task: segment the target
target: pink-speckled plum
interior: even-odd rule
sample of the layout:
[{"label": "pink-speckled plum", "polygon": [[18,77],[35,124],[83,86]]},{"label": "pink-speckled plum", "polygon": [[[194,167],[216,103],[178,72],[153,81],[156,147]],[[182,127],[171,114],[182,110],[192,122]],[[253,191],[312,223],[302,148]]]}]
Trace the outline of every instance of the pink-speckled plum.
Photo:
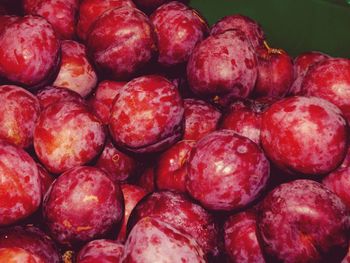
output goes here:
[{"label": "pink-speckled plum", "polygon": [[[38,228],[33,226],[14,226],[16,227],[7,228],[0,230],[0,249],[7,248],[9,249],[14,248],[19,248],[24,250],[31,255],[40,259],[38,262],[49,263],[60,263],[60,254],[53,240],[46,234]],[[0,257],[0,262],[14,262],[12,261],[1,261],[5,259]],[[26,261],[20,261],[17,263],[24,262]]]},{"label": "pink-speckled plum", "polygon": [[190,88],[196,94],[204,98],[212,100],[221,105],[225,106],[234,99],[248,97],[251,93],[254,87],[257,77],[257,59],[254,50],[249,41],[241,31],[231,31],[216,35],[210,36],[199,44],[196,47],[191,55],[187,65],[187,76]]},{"label": "pink-speckled plum", "polygon": [[173,66],[186,63],[195,46],[205,38],[208,32],[208,26],[205,20],[194,10],[180,2],[172,1],[161,6],[151,15],[150,19],[154,26],[157,39],[159,53],[158,57],[158,61],[161,65],[168,66]]},{"label": "pink-speckled plum", "polygon": [[85,166],[80,166],[69,170],[58,177],[46,195],[43,204],[43,215],[46,224],[52,237],[59,243],[69,247],[101,237],[103,237],[117,225],[121,220],[123,216],[124,205],[122,192],[118,184],[114,184],[103,171],[97,168]]},{"label": "pink-speckled plum", "polygon": [[184,108],[182,99],[176,87],[169,81],[163,77],[155,75],[150,75],[134,79],[126,84],[120,91],[114,102],[111,113],[109,126],[111,135],[115,143],[126,150],[137,153],[143,153],[158,152],[167,148],[182,137]]},{"label": "pink-speckled plum", "polygon": [[36,95],[39,101],[41,109],[44,109],[50,105],[56,102],[63,101],[75,100],[79,102],[84,102],[83,98],[77,93],[75,91],[64,88],[56,87],[52,86],[48,86],[38,91]]},{"label": "pink-speckled plum", "polygon": [[97,263],[95,262],[112,263],[121,262],[121,257],[124,250],[124,245],[116,241],[112,240],[102,239],[97,239],[99,240],[94,240],[86,244],[79,252],[76,259],[76,263]]},{"label": "pink-speckled plum", "polygon": [[174,145],[166,151],[159,156],[155,172],[155,178],[156,184],[158,189],[165,190],[172,190],[186,193],[187,159],[188,161],[189,157],[192,149],[196,142],[192,140],[182,140]]},{"label": "pink-speckled plum", "polygon": [[104,124],[108,124],[112,106],[113,106],[113,102],[115,97],[118,93],[121,88],[127,83],[125,82],[119,82],[106,80],[99,83],[92,97],[90,98],[89,103],[91,109],[95,114],[95,115],[99,117]]},{"label": "pink-speckled plum", "polygon": [[245,207],[257,199],[266,186],[269,177],[270,169],[269,162],[262,151],[256,143],[245,137],[239,135],[231,130],[221,130],[209,134],[197,142],[192,150],[191,155],[188,161],[186,186],[188,192],[193,198],[197,200],[207,209],[228,211]]},{"label": "pink-speckled plum", "polygon": [[306,74],[303,81],[302,85],[302,89],[305,94],[309,96],[314,96],[322,98],[331,102],[340,108],[345,116],[349,123],[350,119],[350,59],[342,58],[335,58],[333,59],[327,59],[318,63],[311,68]]},{"label": "pink-speckled plum", "polygon": [[0,248],[0,260],[1,262],[22,263],[46,263],[36,255],[24,249],[17,247],[11,247],[9,248]]},{"label": "pink-speckled plum", "polygon": [[295,76],[294,81],[289,91],[289,95],[302,95],[302,83],[306,74],[310,68],[311,67],[315,64],[322,61],[327,59],[331,57],[330,56],[321,52],[313,51],[309,52],[306,52],[298,55],[294,60],[294,74]]},{"label": "pink-speckled plum", "polygon": [[69,101],[60,101],[53,104],[43,110],[36,125],[34,133],[34,146],[36,154],[41,162],[50,173],[58,174],[76,166],[85,164],[89,162],[94,158],[102,151],[105,139],[105,132],[102,125],[96,116],[91,113],[83,103],[73,100]]},{"label": "pink-speckled plum", "polygon": [[142,199],[136,206],[132,212],[128,224],[128,231],[140,220],[145,217],[158,218],[162,221],[169,224],[192,237],[196,240],[208,257],[216,256],[219,252],[218,243],[218,229],[213,216],[210,214],[203,208],[199,205],[192,202],[185,194],[169,191],[158,191],[160,192],[155,192]]},{"label": "pink-speckled plum", "polygon": [[151,263],[155,262],[168,263],[202,263],[206,262],[204,253],[201,247],[197,243],[195,239],[173,227],[173,226],[158,219],[146,217],[140,220],[134,227],[129,235],[124,248],[124,252],[122,256],[122,262],[129,263]]},{"label": "pink-speckled plum", "polygon": [[54,29],[57,35],[61,39],[73,39],[75,36],[75,32],[76,18],[79,4],[79,0],[23,0],[23,7],[26,14],[34,15],[43,17],[50,22]]},{"label": "pink-speckled plum", "polygon": [[77,34],[81,40],[85,41],[91,26],[103,13],[112,9],[121,7],[126,6],[131,7],[135,7],[135,6],[132,0],[81,0],[79,8],[79,17],[77,25]]},{"label": "pink-speckled plum", "polygon": [[257,218],[256,214],[254,210],[248,210],[231,216],[225,221],[224,226],[224,235],[225,251],[229,258],[231,262],[241,263],[252,262],[261,263],[265,263],[264,255],[257,236],[257,225],[256,227]]},{"label": "pink-speckled plum", "polygon": [[288,263],[297,262],[337,262],[345,256],[348,244],[349,213],[345,205],[337,195],[333,193],[320,183],[310,180],[303,179],[294,181],[280,185],[270,192],[260,205],[260,210],[257,222],[260,239],[265,252],[269,255],[270,262],[284,262]]},{"label": "pink-speckled plum", "polygon": [[20,147],[26,148],[32,145],[33,141],[33,136],[35,125],[40,114],[40,105],[38,99],[28,91],[18,86],[10,85],[4,85],[0,87],[0,138]]},{"label": "pink-speckled plum", "polygon": [[83,97],[89,95],[97,83],[97,77],[96,73],[94,69],[90,63],[87,57],[86,48],[83,44],[70,40],[66,40],[61,43],[62,54],[60,68],[57,76],[55,80],[52,85],[59,87],[66,88],[74,91],[78,93]]},{"label": "pink-speckled plum", "polygon": [[50,80],[55,73],[59,62],[60,48],[60,44],[50,23],[42,17],[36,16],[26,16],[15,20],[0,32],[0,61],[0,76],[4,77],[13,82],[30,87],[41,85]]},{"label": "pink-speckled plum", "polygon": [[132,211],[138,203],[147,193],[144,189],[138,186],[129,184],[123,184],[122,183],[121,188],[123,194],[125,206],[124,212],[124,216],[123,218],[121,227],[119,232],[117,236],[117,240],[124,243],[126,239],[126,234],[127,226],[130,215]]},{"label": "pink-speckled plum", "polygon": [[183,139],[186,140],[193,140],[197,141],[209,133],[214,131],[217,129],[219,121],[221,117],[221,112],[210,104],[202,100],[190,98],[186,98],[188,99],[184,99],[184,109],[185,127]]},{"label": "pink-speckled plum", "polygon": [[156,43],[156,39],[153,27],[147,16],[138,9],[129,7],[122,7],[108,10],[100,16],[91,27],[87,39],[87,45],[89,52],[97,67],[103,75],[115,79],[129,79],[134,76],[152,60],[157,50]]},{"label": "pink-speckled plum", "polygon": [[255,49],[263,45],[265,37],[264,33],[261,27],[257,22],[250,18],[246,16],[238,14],[227,16],[221,19],[212,26],[210,31],[211,35],[220,34],[228,30],[238,30],[243,32],[250,41],[252,45]]},{"label": "pink-speckled plum", "polygon": [[34,213],[38,208],[42,200],[41,181],[38,173],[38,169],[37,165],[27,152],[18,147],[14,146],[6,141],[0,140],[0,219],[0,226],[5,226],[17,222]]},{"label": "pink-speckled plum", "polygon": [[340,165],[346,154],[347,148],[347,125],[340,109],[333,104],[323,99],[314,97],[309,97],[295,96],[278,101],[268,108],[262,115],[261,140],[262,146],[268,158],[279,167],[292,173],[303,174],[309,176],[329,173]]}]

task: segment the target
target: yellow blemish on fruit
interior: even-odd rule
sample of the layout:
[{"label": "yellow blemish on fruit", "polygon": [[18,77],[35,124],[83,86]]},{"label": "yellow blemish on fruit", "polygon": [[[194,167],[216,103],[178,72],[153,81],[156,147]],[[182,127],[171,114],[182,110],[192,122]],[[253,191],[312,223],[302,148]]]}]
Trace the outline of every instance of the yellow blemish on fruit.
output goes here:
[{"label": "yellow blemish on fruit", "polygon": [[67,227],[67,228],[71,228],[72,227],[71,223],[67,220],[64,220],[63,223],[63,225]]},{"label": "yellow blemish on fruit", "polygon": [[93,228],[90,226],[80,226],[76,228],[76,231],[79,232],[89,230]]},{"label": "yellow blemish on fruit", "polygon": [[118,162],[120,158],[119,154],[114,154],[112,158],[112,160],[114,163],[118,163]]},{"label": "yellow blemish on fruit", "polygon": [[63,254],[62,259],[64,263],[72,263],[73,261],[74,252],[70,250],[67,251]]},{"label": "yellow blemish on fruit", "polygon": [[83,200],[85,202],[90,201],[94,201],[98,202],[99,200],[97,196],[93,195],[88,195],[90,196],[85,196]]}]

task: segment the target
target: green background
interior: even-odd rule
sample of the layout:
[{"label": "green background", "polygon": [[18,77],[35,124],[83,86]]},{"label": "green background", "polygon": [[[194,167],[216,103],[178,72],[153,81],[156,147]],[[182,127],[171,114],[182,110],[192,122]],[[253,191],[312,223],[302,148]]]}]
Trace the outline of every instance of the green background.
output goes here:
[{"label": "green background", "polygon": [[278,48],[283,48],[293,56],[305,51],[318,50],[329,54],[333,56],[346,57],[350,58],[350,0],[191,0],[189,4],[201,12],[211,25],[219,19],[226,15],[235,14],[242,14],[250,17],[256,20],[262,25],[267,37],[270,46]]}]

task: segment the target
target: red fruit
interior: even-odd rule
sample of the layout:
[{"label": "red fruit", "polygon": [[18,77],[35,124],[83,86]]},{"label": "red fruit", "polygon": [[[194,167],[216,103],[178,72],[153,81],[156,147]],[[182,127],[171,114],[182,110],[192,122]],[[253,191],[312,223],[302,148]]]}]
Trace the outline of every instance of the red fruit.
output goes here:
[{"label": "red fruit", "polygon": [[97,262],[110,263],[120,262],[122,254],[124,250],[124,245],[115,241],[111,240],[103,239],[95,240],[88,243],[80,250],[77,256],[76,263],[95,263]]},{"label": "red fruit", "polygon": [[317,64],[309,70],[305,76],[302,86],[303,91],[310,96],[314,96],[322,98],[327,100],[333,103],[341,109],[348,121],[350,120],[350,60],[343,58],[336,59],[328,59],[321,62]]},{"label": "red fruit", "polygon": [[160,76],[152,75],[137,78],[127,83],[120,91],[114,102],[112,109],[109,126],[111,134],[115,143],[121,147],[131,152],[142,153],[158,152],[167,148],[178,140],[182,135],[182,123],[184,110],[182,100],[175,86],[170,81]]},{"label": "red fruit", "polygon": [[156,190],[155,181],[155,174],[154,170],[155,170],[153,166],[149,167],[141,174],[141,175],[137,183],[137,185],[138,185],[147,191],[148,193],[153,192]]},{"label": "red fruit", "polygon": [[184,63],[186,63],[195,46],[200,42],[201,42],[208,32],[208,26],[205,20],[194,10],[182,3],[176,1],[172,1],[161,6],[152,14],[150,18],[155,28],[159,51],[158,62],[165,66],[172,66]]},{"label": "red fruit", "polygon": [[224,115],[219,128],[233,130],[238,134],[248,138],[260,146],[260,136],[262,116],[261,115],[261,110],[256,107],[257,101],[237,101],[230,105],[230,106]]},{"label": "red fruit", "polygon": [[144,218],[137,223],[132,230],[126,242],[122,258],[122,262],[129,263],[134,262],[144,263],[163,262],[191,262],[195,263],[199,262],[203,263],[206,262],[203,251],[194,238],[189,236],[170,225],[155,218]]},{"label": "red fruit", "polygon": [[33,15],[41,16],[50,22],[59,38],[62,39],[71,39],[75,37],[75,33],[76,15],[78,10],[79,0],[23,0],[24,9],[25,13]]},{"label": "red fruit", "polygon": [[65,88],[61,88],[52,86],[48,86],[43,89],[42,89],[37,93],[37,97],[39,101],[42,110],[43,109],[56,102],[63,101],[67,101],[74,100],[83,103],[84,101],[82,97],[77,93],[71,90]]},{"label": "red fruit", "polygon": [[184,140],[177,143],[170,148],[165,152],[160,155],[156,168],[155,178],[158,189],[165,190],[173,190],[181,192],[186,192],[186,187],[187,165],[187,161],[189,158],[192,149],[196,141]]},{"label": "red fruit", "polygon": [[90,113],[85,105],[77,101],[59,101],[44,109],[41,114],[34,131],[34,146],[36,154],[45,167],[49,172],[58,174],[76,166],[85,164],[89,162],[98,155],[103,148],[105,137],[105,133],[102,125],[94,115]]},{"label": "red fruit", "polygon": [[[5,15],[0,15],[0,34],[2,30],[7,28],[10,24],[20,19],[20,17],[18,16],[11,15],[7,15],[3,14]],[[1,5],[0,7],[1,9]]]},{"label": "red fruit", "polygon": [[26,86],[33,86],[41,84],[49,80],[51,75],[55,72],[59,59],[60,47],[59,42],[50,23],[43,18],[35,16],[25,16],[9,24],[0,34],[0,62],[0,75],[14,82],[20,83]]},{"label": "red fruit", "polygon": [[20,263],[46,263],[39,258],[39,257],[24,249],[16,247],[12,247],[10,248],[0,248],[0,260],[1,262]]},{"label": "red fruit", "polygon": [[59,72],[56,79],[53,83],[54,86],[66,88],[74,91],[78,93],[83,97],[87,96],[97,84],[97,76],[92,66],[88,60],[85,46],[77,42],[69,40],[65,40],[67,41],[62,41],[62,56],[60,68]]},{"label": "red fruit", "polygon": [[113,106],[113,102],[115,97],[119,92],[122,87],[126,84],[126,82],[122,82],[110,81],[106,80],[99,83],[92,98],[91,98],[89,102],[92,110],[95,114],[95,115],[99,117],[104,124],[108,124],[112,106]]},{"label": "red fruit", "polygon": [[[30,255],[35,258],[39,258],[38,262],[53,263],[60,263],[60,254],[55,244],[48,235],[47,235],[39,229],[35,227],[31,226],[18,226],[10,228],[0,230],[0,249],[6,248],[9,249],[14,249],[19,248],[24,250]],[[13,261],[1,261],[4,259],[0,257],[0,262],[11,262]],[[19,256],[20,253],[14,253]],[[18,261],[21,263],[26,261]]]},{"label": "red fruit", "polygon": [[38,172],[41,180],[41,188],[42,196],[44,196],[49,189],[53,182],[54,182],[55,178],[50,174],[48,172],[41,164],[37,163],[38,168]]},{"label": "red fruit", "polygon": [[263,43],[265,36],[263,31],[261,27],[257,22],[246,16],[237,14],[233,15],[227,16],[221,19],[213,25],[210,31],[210,35],[217,35],[229,30],[238,30],[243,32],[250,41],[253,47],[256,48],[260,47]]},{"label": "red fruit", "polygon": [[125,242],[126,238],[126,233],[128,221],[131,213],[134,208],[138,203],[147,193],[144,189],[138,186],[129,184],[123,184],[122,183],[121,188],[124,198],[125,205],[123,221],[122,220],[122,225],[117,237],[117,240],[121,242]]},{"label": "red fruit", "polygon": [[296,180],[279,186],[269,193],[262,203],[260,208],[261,212],[257,222],[260,235],[265,250],[273,259],[285,262],[320,262],[321,260],[325,262],[337,262],[337,252],[340,252],[340,258],[344,256],[348,243],[348,238],[347,234],[348,229],[349,215],[344,204],[339,197],[334,194],[321,184],[310,180]]},{"label": "red fruit", "polygon": [[326,54],[320,52],[314,51],[310,51],[312,52],[306,52],[299,55],[294,59],[294,67],[295,79],[289,91],[290,96],[291,95],[302,95],[302,83],[306,74],[311,67],[319,62],[320,62],[329,58],[330,58],[330,56]]},{"label": "red fruit", "polygon": [[224,230],[225,250],[231,262],[243,263],[248,262],[259,262],[264,263],[265,261],[262,250],[259,243],[257,236],[256,216],[255,211],[247,210],[247,211],[239,213],[229,217],[226,221],[224,225]]},{"label": "red fruit", "polygon": [[261,149],[252,141],[229,130],[221,130],[212,133],[199,140],[193,149],[190,157],[188,161],[187,180],[186,184],[188,192],[192,197],[200,202],[204,207],[214,210],[223,210],[228,211],[244,207],[255,201],[266,185],[269,175],[269,163]]},{"label": "red fruit", "polygon": [[316,175],[328,173],[339,166],[344,158],[347,150],[347,128],[346,121],[343,117],[341,111],[333,104],[323,99],[312,97],[292,97],[276,102],[262,114],[261,142],[267,156],[279,167],[291,172],[309,175]]},{"label": "red fruit", "polygon": [[271,97],[284,97],[288,92],[293,82],[294,78],[294,71],[292,58],[282,49],[274,49],[269,47],[265,43],[266,47],[257,49],[258,65],[258,76],[254,91],[253,92],[253,96],[258,97],[262,97],[266,96]]},{"label": "red fruit", "polygon": [[155,37],[152,26],[147,16],[136,8],[123,7],[110,10],[102,14],[91,27],[87,39],[87,47],[96,65],[100,70],[104,74],[114,79],[127,79],[133,76],[151,60],[156,50]]},{"label": "red fruit", "polygon": [[41,183],[37,166],[33,159],[23,150],[4,141],[0,140],[0,169],[1,173],[0,188],[0,226],[5,226],[19,221],[35,212],[41,203]]},{"label": "red fruit", "polygon": [[115,148],[112,143],[108,141],[105,146],[103,151],[99,157],[97,161],[95,166],[105,171],[111,180],[116,183],[118,182],[125,181],[128,179],[136,172],[137,164],[136,160],[124,153]]},{"label": "red fruit", "polygon": [[0,138],[20,147],[25,148],[33,144],[33,138],[34,128],[40,113],[40,105],[38,99],[32,94],[26,90],[20,87],[12,85],[4,85],[0,87]]},{"label": "red fruit", "polygon": [[192,202],[186,195],[179,193],[168,191],[162,191],[158,192],[155,192],[149,195],[136,205],[129,219],[128,230],[129,230],[140,220],[146,217],[157,218],[163,222],[169,224],[178,229],[180,232],[190,236],[195,239],[204,251],[207,256],[216,256],[218,253],[218,231],[212,215],[199,205]]},{"label": "red fruit", "polygon": [[199,44],[196,47],[190,57],[187,67],[187,76],[190,88],[196,94],[203,97],[212,99],[225,106],[233,99],[241,98],[245,98],[249,96],[254,86],[257,76],[257,63],[255,53],[249,41],[241,31],[227,31],[221,34],[210,36]]},{"label": "red fruit", "polygon": [[79,7],[79,19],[77,25],[77,34],[81,40],[86,40],[87,35],[91,26],[99,17],[101,15],[105,12],[112,9],[121,7],[126,6],[131,7],[135,7],[135,6],[132,0],[82,0]]},{"label": "red fruit", "polygon": [[102,237],[116,225],[121,221],[123,214],[123,197],[119,185],[113,183],[102,170],[91,167],[84,166],[80,167],[76,167],[62,174],[54,183],[45,197],[43,205],[43,215],[48,228],[52,236],[58,243],[70,246]]},{"label": "red fruit", "polygon": [[221,116],[221,112],[207,102],[201,100],[188,98],[189,99],[184,99],[184,107],[185,129],[183,139],[186,140],[193,140],[197,141],[203,137],[207,134],[216,130]]}]

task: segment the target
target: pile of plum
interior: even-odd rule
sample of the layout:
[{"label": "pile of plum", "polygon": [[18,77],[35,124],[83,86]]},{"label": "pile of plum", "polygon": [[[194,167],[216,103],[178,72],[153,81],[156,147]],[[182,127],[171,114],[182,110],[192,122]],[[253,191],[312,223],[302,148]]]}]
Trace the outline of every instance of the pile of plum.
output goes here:
[{"label": "pile of plum", "polygon": [[310,51],[291,58],[286,51],[270,47],[259,23],[245,16],[232,13],[210,27],[201,14],[187,5],[187,1],[143,0],[26,0],[17,2],[7,0],[0,3],[0,262],[40,263],[70,262],[85,263],[92,262],[187,263],[204,262],[350,262],[349,237],[350,231],[350,152],[348,148],[350,112],[350,59],[335,58],[318,51]]}]

